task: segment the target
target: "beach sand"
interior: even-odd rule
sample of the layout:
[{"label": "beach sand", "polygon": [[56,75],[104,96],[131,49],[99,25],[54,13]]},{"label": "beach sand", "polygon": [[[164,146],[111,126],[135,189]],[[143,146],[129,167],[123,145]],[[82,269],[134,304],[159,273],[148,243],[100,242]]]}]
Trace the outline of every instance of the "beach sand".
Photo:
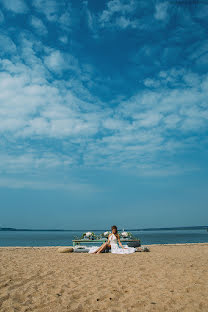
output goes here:
[{"label": "beach sand", "polygon": [[78,312],[105,311],[117,312],[124,311],[184,311],[190,312],[203,311],[208,311],[208,244],[188,244],[186,245],[149,245],[150,252],[138,252],[128,255],[119,255],[108,253],[100,254],[58,253],[57,247],[22,248],[0,247],[0,312],[21,311],[61,312],[70,311]]}]

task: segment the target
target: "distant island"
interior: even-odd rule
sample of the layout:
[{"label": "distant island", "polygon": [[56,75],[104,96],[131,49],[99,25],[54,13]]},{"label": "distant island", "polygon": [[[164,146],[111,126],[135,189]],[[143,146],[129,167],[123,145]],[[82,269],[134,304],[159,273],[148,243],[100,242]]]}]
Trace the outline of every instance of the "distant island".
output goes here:
[{"label": "distant island", "polygon": [[[203,229],[208,231],[208,225],[204,225],[206,226],[194,226],[176,227],[159,228],[155,228],[131,229],[125,229],[125,231],[131,231],[129,232],[140,231],[160,231],[179,230],[203,230]],[[20,229],[9,227],[0,227],[0,231],[47,231],[70,232],[85,232],[86,230],[87,229],[70,230],[64,229],[24,229],[18,228]],[[91,231],[98,232],[106,231],[106,229],[102,230],[103,229],[96,229],[98,230],[93,230]],[[121,231],[121,229],[118,230]]]}]

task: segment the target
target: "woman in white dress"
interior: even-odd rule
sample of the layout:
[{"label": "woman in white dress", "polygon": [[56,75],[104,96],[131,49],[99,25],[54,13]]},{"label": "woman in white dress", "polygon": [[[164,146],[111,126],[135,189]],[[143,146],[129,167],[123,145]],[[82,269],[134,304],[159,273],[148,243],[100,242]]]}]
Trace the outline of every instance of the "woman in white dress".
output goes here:
[{"label": "woman in white dress", "polygon": [[[125,247],[121,244],[120,237],[117,231],[117,225],[116,227],[115,225],[111,227],[112,233],[111,232],[108,236],[108,241],[104,243],[98,248],[96,246],[96,250],[95,251],[95,247],[90,247],[90,249],[89,253],[100,253],[104,251],[106,248],[111,249],[111,253],[124,254],[128,254],[132,253],[136,251],[136,248],[132,247],[125,246]],[[118,245],[119,243],[120,247]]]}]

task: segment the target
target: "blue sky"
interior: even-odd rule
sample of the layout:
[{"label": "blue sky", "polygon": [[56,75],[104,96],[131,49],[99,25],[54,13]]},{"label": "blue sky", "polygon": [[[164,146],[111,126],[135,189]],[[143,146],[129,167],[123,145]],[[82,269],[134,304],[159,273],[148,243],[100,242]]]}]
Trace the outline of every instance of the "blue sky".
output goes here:
[{"label": "blue sky", "polygon": [[208,4],[204,1],[161,1],[111,0],[105,1],[29,0],[0,0],[0,191],[1,205],[0,226],[39,228],[66,228],[70,229],[85,228],[107,228],[116,223],[120,228],[203,225],[208,221],[207,195],[208,169],[207,163],[208,131],[208,41],[207,37],[208,21]]}]

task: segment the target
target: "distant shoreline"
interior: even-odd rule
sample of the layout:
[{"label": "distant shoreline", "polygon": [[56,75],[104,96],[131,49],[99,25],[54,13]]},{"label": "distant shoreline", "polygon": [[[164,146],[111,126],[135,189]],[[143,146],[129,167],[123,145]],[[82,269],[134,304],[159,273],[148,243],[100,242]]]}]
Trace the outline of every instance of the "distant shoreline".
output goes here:
[{"label": "distant shoreline", "polygon": [[[125,231],[133,232],[136,231],[136,232],[143,231],[162,231],[181,230],[203,230],[203,229],[208,231],[208,225],[204,226],[196,226],[178,227],[152,228],[134,229],[125,229]],[[1,229],[0,227],[0,232],[3,231],[27,231],[38,232],[36,231],[43,232],[84,232],[90,230],[88,229],[79,229],[75,230],[59,229],[21,229],[6,227],[2,227]],[[91,231],[96,232],[103,232],[107,230],[105,229],[106,230],[99,229],[95,230],[91,230]],[[121,229],[118,230],[121,231]]]}]

